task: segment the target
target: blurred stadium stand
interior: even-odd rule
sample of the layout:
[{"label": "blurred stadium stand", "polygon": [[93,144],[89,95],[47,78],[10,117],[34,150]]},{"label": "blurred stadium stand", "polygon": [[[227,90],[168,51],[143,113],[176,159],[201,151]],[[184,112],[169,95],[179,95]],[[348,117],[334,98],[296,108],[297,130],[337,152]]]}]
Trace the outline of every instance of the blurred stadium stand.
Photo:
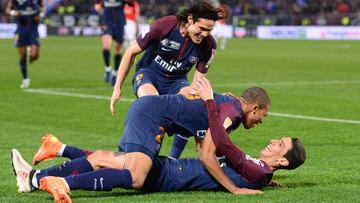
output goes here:
[{"label": "blurred stadium stand", "polygon": [[[279,25],[283,26],[287,25],[306,26],[332,26],[336,25],[345,26],[360,26],[360,0],[232,0],[224,1],[219,1],[226,4],[232,9],[232,14],[227,23],[235,28],[242,28],[246,31],[247,35],[254,35],[257,26],[261,25],[266,26]],[[50,10],[48,11],[43,23],[47,25],[49,34],[74,34],[74,32],[86,35],[100,34],[101,30],[99,28],[99,19],[92,6],[95,0],[47,0]],[[140,0],[141,14],[141,23],[150,23],[155,19],[163,16],[176,14],[179,9],[190,3],[190,1],[168,0]],[[14,22],[14,20],[5,14],[6,5],[8,0],[0,0],[0,23],[5,23]],[[77,30],[74,31],[75,26]]]}]

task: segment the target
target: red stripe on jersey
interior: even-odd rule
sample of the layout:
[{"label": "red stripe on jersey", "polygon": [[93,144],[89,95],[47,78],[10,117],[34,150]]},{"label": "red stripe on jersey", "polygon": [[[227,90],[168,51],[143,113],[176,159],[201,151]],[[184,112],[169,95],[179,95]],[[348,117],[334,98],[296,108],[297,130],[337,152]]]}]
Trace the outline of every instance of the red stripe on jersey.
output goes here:
[{"label": "red stripe on jersey", "polygon": [[177,60],[181,60],[180,59],[186,47],[188,42],[188,38],[185,38],[185,41],[183,46],[177,58]]}]

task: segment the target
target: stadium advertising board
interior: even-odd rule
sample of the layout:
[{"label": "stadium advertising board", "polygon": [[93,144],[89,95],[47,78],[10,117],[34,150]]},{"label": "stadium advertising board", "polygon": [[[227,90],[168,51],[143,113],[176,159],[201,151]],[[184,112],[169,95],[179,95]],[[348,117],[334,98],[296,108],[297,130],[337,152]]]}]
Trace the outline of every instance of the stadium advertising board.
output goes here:
[{"label": "stadium advertising board", "polygon": [[[16,28],[16,24],[12,23],[8,24],[4,23],[0,23],[0,38],[13,38]],[[45,38],[47,35],[47,28],[44,24],[40,24],[38,28],[39,33],[40,37],[41,38]]]},{"label": "stadium advertising board", "polygon": [[360,27],[356,26],[297,26],[257,26],[257,38],[262,39],[301,39],[322,40],[360,40]]},{"label": "stadium advertising board", "polygon": [[257,38],[262,39],[304,39],[305,37],[305,29],[304,27],[292,26],[258,26],[257,29]]},{"label": "stadium advertising board", "polygon": [[49,31],[48,31],[50,35],[59,35],[84,36],[90,36],[101,35],[102,32],[100,26],[100,19],[98,15],[92,15],[87,14],[83,15],[53,15],[49,18],[48,27]]},{"label": "stadium advertising board", "polygon": [[340,40],[360,40],[360,27],[358,26],[344,27],[343,26],[329,27],[321,26],[323,27],[318,27],[312,26],[314,27],[309,27],[307,30],[307,39],[319,39]]}]

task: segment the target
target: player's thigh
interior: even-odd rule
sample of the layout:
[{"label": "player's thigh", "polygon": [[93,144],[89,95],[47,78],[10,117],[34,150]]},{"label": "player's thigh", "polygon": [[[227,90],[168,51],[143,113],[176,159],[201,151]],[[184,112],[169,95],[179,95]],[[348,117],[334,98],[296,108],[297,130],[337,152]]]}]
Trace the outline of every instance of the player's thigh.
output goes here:
[{"label": "player's thigh", "polygon": [[18,47],[18,52],[20,56],[26,56],[26,46],[22,46]]},{"label": "player's thigh", "polygon": [[137,92],[137,96],[139,97],[153,95],[159,95],[158,91],[157,90],[153,84],[149,83],[146,83],[142,85],[138,88]]},{"label": "player's thigh", "polygon": [[115,52],[116,54],[120,54],[121,49],[122,47],[122,43],[120,43],[117,41],[116,40],[115,48]]},{"label": "player's thigh", "polygon": [[131,173],[133,181],[133,188],[140,189],[144,183],[147,176],[152,166],[152,160],[149,156],[144,153],[140,152],[130,152],[125,154],[125,163],[124,168],[129,170]]},{"label": "player's thigh", "polygon": [[174,81],[169,88],[166,94],[177,94],[181,92],[182,90],[182,89],[186,88],[185,89],[190,86],[189,82],[185,79],[179,79],[175,81]]},{"label": "player's thigh", "polygon": [[19,52],[20,50],[20,48],[25,47],[30,44],[29,36],[30,36],[28,32],[27,33],[26,29],[21,26],[19,26],[17,30],[17,34],[16,47],[19,48]]},{"label": "player's thigh", "polygon": [[120,24],[119,25],[115,25],[113,29],[114,30],[113,34],[113,38],[117,43],[117,44],[121,46],[122,43],[123,45],[124,39],[124,25]]},{"label": "player's thigh", "polygon": [[31,56],[34,57],[38,57],[39,55],[40,46],[38,45],[31,45]]},{"label": "player's thigh", "polygon": [[110,168],[119,169],[119,170],[123,169],[124,163],[124,158],[123,153],[116,152],[112,151],[102,150],[98,150],[96,151],[87,157],[87,159],[94,169],[95,170],[99,169],[100,168]]},{"label": "player's thigh", "polygon": [[111,48],[112,40],[112,36],[110,34],[106,33],[102,35],[101,39],[102,41],[103,49],[109,49]]},{"label": "player's thigh", "polygon": [[159,93],[155,85],[156,81],[156,76],[150,70],[146,69],[139,69],[135,74],[133,78],[133,90],[136,96],[139,97],[153,95],[159,95]]},{"label": "player's thigh", "polygon": [[38,26],[33,26],[29,32],[29,45],[41,46],[40,45],[40,36],[38,30]]}]

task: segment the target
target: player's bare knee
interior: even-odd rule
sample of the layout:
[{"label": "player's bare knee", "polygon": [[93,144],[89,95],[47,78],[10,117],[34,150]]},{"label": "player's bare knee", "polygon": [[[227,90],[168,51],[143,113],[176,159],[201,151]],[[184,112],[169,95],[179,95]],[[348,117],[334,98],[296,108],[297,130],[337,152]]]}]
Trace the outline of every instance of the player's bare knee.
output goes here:
[{"label": "player's bare knee", "polygon": [[37,54],[33,55],[30,56],[32,61],[38,60],[39,59],[39,55]]},{"label": "player's bare knee", "polygon": [[104,161],[104,157],[113,156],[114,156],[113,152],[108,151],[104,150],[98,150],[88,156],[87,159],[94,169],[97,169],[102,167]]},{"label": "player's bare knee", "polygon": [[141,189],[144,183],[145,178],[143,178],[143,177],[136,174],[131,173],[132,177],[132,188],[137,189]]}]

